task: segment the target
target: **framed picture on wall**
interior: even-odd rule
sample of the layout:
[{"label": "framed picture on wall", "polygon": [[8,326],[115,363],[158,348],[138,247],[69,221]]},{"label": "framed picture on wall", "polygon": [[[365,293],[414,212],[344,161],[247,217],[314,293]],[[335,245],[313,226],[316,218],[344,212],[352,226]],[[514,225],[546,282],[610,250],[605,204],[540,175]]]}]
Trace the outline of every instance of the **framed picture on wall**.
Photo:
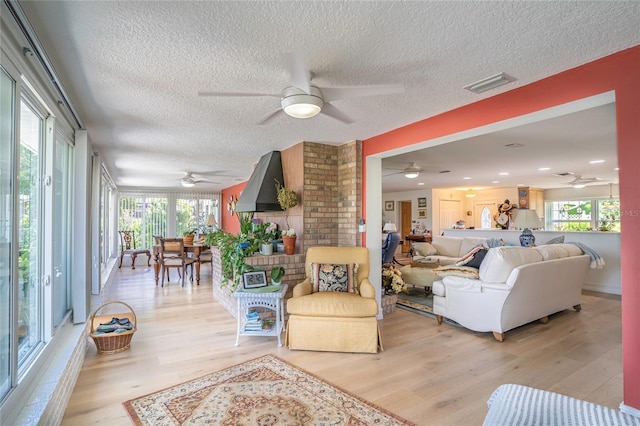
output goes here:
[{"label": "framed picture on wall", "polygon": [[394,201],[385,201],[385,211],[394,211]]},{"label": "framed picture on wall", "polygon": [[427,199],[425,198],[418,198],[418,208],[426,208],[427,206]]},{"label": "framed picture on wall", "polygon": [[418,218],[421,219],[426,219],[427,217],[427,210],[425,209],[419,209],[418,212]]}]

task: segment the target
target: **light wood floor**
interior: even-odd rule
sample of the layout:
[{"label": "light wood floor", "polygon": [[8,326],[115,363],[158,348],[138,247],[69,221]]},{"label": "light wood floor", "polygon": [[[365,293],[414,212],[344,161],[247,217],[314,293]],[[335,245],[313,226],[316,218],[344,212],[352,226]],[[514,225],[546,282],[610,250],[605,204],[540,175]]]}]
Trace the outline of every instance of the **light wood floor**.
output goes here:
[{"label": "light wood floor", "polygon": [[163,288],[154,286],[152,269],[140,266],[134,271],[124,266],[101,299],[127,301],[134,309],[138,318],[138,330],[134,336],[130,350],[114,355],[98,355],[92,340],[86,359],[65,414],[63,425],[131,425],[121,403],[265,354],[273,354],[323,379],[420,425],[480,425],[487,412],[486,401],[497,386],[504,383],[516,383],[554,391],[614,408],[622,401],[621,332],[620,299],[591,293],[583,295],[582,312],[567,310],[552,316],[548,324],[532,323],[507,333],[504,343],[497,342],[490,333],[476,333],[445,324],[438,326],[436,320],[398,309],[380,322],[385,351],[377,354],[362,354],[291,351],[284,347],[279,348],[274,337],[241,336],[240,347],[235,347],[236,320],[213,299],[209,265],[204,265],[201,286],[188,284],[183,288],[173,282]]}]

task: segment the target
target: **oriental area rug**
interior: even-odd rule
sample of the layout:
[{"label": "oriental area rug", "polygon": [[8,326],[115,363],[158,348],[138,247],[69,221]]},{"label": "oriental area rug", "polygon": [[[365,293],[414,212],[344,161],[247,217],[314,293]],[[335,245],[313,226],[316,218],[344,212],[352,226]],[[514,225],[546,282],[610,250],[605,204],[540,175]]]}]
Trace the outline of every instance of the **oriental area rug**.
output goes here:
[{"label": "oriental area rug", "polygon": [[412,425],[414,424],[331,385],[316,377],[274,356],[267,355],[173,387],[122,403],[135,425],[197,425],[201,424],[238,426],[243,425],[343,425],[355,426],[376,425]]},{"label": "oriental area rug", "polygon": [[397,307],[417,313],[432,317],[436,317],[433,313],[433,295],[431,292],[427,293],[424,289],[424,287],[408,287],[408,293],[399,293],[396,305]]}]

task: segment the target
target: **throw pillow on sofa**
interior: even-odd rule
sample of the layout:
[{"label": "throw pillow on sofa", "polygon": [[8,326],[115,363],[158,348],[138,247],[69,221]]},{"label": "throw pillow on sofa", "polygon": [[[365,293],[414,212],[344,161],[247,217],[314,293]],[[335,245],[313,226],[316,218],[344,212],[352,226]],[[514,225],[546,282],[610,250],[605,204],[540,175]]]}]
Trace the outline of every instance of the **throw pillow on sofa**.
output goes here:
[{"label": "throw pillow on sofa", "polygon": [[310,263],[310,276],[313,293],[327,291],[337,291],[342,292],[357,293],[357,278],[358,264],[332,264]]},{"label": "throw pillow on sofa", "polygon": [[563,235],[551,239],[545,243],[545,245],[556,244],[560,244],[564,243],[564,239],[565,239],[564,235]]},{"label": "throw pillow on sofa", "polygon": [[473,249],[460,259],[456,264],[458,266],[466,266],[475,268],[479,268],[487,253],[489,249],[482,247],[477,247]]},{"label": "throw pillow on sofa", "polygon": [[426,257],[434,255],[438,252],[435,247],[429,243],[425,242],[413,242],[412,246],[414,255]]}]

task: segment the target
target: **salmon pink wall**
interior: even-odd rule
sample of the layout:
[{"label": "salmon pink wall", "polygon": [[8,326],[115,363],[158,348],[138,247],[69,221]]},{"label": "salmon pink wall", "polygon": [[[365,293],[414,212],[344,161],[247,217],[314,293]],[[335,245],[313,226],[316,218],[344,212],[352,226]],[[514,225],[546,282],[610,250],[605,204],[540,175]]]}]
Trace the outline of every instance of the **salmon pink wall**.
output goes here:
[{"label": "salmon pink wall", "polygon": [[240,226],[239,221],[236,215],[230,216],[227,205],[231,196],[238,198],[245,187],[247,182],[246,181],[233,186],[223,189],[222,193],[221,212],[221,228],[229,233],[236,234],[240,231]]},{"label": "salmon pink wall", "polygon": [[[635,260],[640,249],[640,168],[637,163],[640,159],[640,47],[639,45],[528,85],[371,138],[363,142],[363,168],[368,156],[520,116],[606,92],[615,91],[618,146],[618,159],[620,183],[621,214],[622,326],[624,394],[624,405],[640,411],[640,285],[637,279],[640,274],[640,263]],[[363,211],[366,218],[366,188],[363,188]],[[362,182],[366,183],[365,169]]]}]

